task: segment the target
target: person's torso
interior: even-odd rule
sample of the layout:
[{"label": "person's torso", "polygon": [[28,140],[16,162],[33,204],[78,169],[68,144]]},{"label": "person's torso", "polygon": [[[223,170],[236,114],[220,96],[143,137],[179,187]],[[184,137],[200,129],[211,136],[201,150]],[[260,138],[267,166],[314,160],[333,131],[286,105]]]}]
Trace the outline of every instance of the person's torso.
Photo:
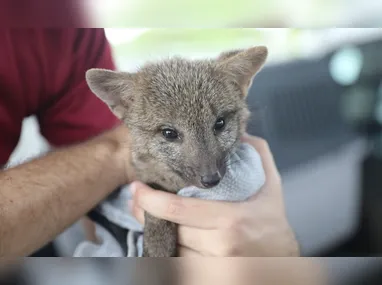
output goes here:
[{"label": "person's torso", "polygon": [[[25,117],[41,112],[44,107],[49,105],[53,93],[54,94],[61,91],[56,88],[58,81],[62,81],[59,77],[60,71],[66,68],[58,58],[66,56],[60,53],[64,39],[62,37],[63,34],[56,30],[11,29],[0,29],[0,142],[0,166],[6,164],[12,152],[17,145],[20,137],[22,122]],[[52,65],[58,70],[52,70]]]}]

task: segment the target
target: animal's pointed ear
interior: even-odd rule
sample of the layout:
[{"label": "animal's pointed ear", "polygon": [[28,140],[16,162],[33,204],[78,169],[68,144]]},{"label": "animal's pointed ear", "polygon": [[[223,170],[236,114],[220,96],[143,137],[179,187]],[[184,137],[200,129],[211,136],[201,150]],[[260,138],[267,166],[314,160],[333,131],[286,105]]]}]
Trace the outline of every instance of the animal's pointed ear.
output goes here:
[{"label": "animal's pointed ear", "polygon": [[104,102],[105,102],[117,117],[121,118],[128,104],[127,103],[129,100],[128,96],[130,95],[129,89],[132,88],[133,82],[133,75],[129,73],[119,72],[103,69],[91,69],[86,72],[86,80],[89,87],[92,92]]},{"label": "animal's pointed ear", "polygon": [[217,58],[216,60],[219,62],[227,60],[227,59],[236,55],[239,53],[244,51],[243,49],[239,49],[237,50],[233,50],[220,53],[220,54]]},{"label": "animal's pointed ear", "polygon": [[230,52],[221,55],[223,60],[218,61],[218,68],[227,74],[232,78],[239,84],[242,89],[244,96],[246,96],[249,88],[255,75],[258,73],[263,66],[268,56],[268,49],[264,46],[257,46],[248,49]]}]

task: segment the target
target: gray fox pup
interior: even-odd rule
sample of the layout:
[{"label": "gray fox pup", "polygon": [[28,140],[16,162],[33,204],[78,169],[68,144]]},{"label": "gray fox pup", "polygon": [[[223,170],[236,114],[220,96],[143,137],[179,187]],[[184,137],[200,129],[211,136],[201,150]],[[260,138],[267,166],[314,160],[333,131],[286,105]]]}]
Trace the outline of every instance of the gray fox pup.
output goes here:
[{"label": "gray fox pup", "polygon": [[[92,92],[105,102],[116,116],[120,118],[130,130],[132,159],[137,179],[159,190],[175,193],[186,186],[194,186],[208,190],[218,184],[225,175],[228,158],[240,142],[241,136],[244,132],[249,114],[245,99],[253,78],[260,70],[266,61],[268,50],[263,45],[246,49],[223,52],[216,58],[204,60],[189,60],[177,57],[153,63],[148,63],[133,73],[112,71],[101,69],[91,69],[86,72],[86,80]],[[143,257],[177,257],[177,225],[157,218],[146,212],[145,219]]]}]

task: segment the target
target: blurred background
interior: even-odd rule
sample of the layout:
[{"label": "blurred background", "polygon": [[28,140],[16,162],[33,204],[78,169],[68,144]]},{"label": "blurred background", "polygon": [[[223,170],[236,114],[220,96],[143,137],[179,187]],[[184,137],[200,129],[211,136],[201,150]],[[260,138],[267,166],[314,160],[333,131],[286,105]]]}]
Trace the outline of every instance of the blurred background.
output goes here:
[{"label": "blurred background", "polygon": [[380,13],[382,6],[381,1],[367,0],[296,0],[292,1],[272,0],[267,1],[255,0],[211,0],[207,2],[202,0],[186,0],[182,1],[170,0],[157,1],[153,0],[113,0],[106,2],[102,0],[90,0],[87,5],[92,12],[93,21],[97,23],[102,27],[148,27],[185,28],[189,27],[204,28],[261,27],[377,27],[381,25]]},{"label": "blurred background", "polygon": [[[268,63],[255,80],[247,98],[252,114],[248,132],[267,138],[283,178],[285,199],[288,218],[296,234],[304,256],[379,256],[382,251],[382,148],[382,28],[368,28],[382,25],[382,1],[360,0],[251,1],[245,0],[227,1],[188,1],[121,0],[105,1],[95,0],[87,3],[93,22],[105,28],[107,37],[112,46],[118,69],[132,71],[148,60],[158,60],[176,54],[192,59],[216,56],[222,51],[257,45],[267,45],[270,54]],[[324,259],[336,284],[380,284],[380,262],[376,259],[345,258],[341,259]],[[72,283],[84,284],[95,281],[106,268],[102,262],[89,260],[85,265],[53,264],[53,268],[62,268],[53,275],[43,275],[49,271],[44,263],[26,266],[38,279],[34,284],[59,284],[60,276],[73,277]],[[48,146],[41,136],[34,117],[25,118],[21,140],[11,159],[12,165],[47,151]],[[83,235],[80,227],[76,224],[56,239],[54,249],[45,249],[36,256],[70,256]],[[287,26],[310,27],[309,29],[282,28]],[[27,284],[16,280],[5,284]],[[328,30],[327,26],[341,27]]]}]

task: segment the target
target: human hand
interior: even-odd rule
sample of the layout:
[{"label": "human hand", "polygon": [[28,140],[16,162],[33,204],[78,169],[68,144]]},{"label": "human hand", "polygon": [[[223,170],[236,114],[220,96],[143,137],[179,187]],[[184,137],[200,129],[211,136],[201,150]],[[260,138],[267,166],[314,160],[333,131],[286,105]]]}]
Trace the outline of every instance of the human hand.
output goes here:
[{"label": "human hand", "polygon": [[120,124],[114,128],[94,139],[96,143],[100,140],[106,141],[108,143],[109,147],[113,148],[115,156],[113,156],[114,164],[119,171],[115,174],[119,177],[120,185],[131,183],[135,178],[135,170],[132,164],[131,147],[131,139],[130,134],[128,128],[124,124]]},{"label": "human hand", "polygon": [[293,232],[287,220],[283,200],[281,179],[266,141],[256,137],[245,135],[242,141],[250,144],[257,150],[261,157],[266,177],[266,183],[259,192],[247,201],[235,203],[216,201],[210,201],[193,198],[187,198],[160,191],[156,191],[139,182],[134,182],[131,186],[133,197],[130,207],[137,220],[144,224],[144,210],[159,218],[171,221],[179,225],[178,232],[179,256],[299,256],[299,248]]}]

